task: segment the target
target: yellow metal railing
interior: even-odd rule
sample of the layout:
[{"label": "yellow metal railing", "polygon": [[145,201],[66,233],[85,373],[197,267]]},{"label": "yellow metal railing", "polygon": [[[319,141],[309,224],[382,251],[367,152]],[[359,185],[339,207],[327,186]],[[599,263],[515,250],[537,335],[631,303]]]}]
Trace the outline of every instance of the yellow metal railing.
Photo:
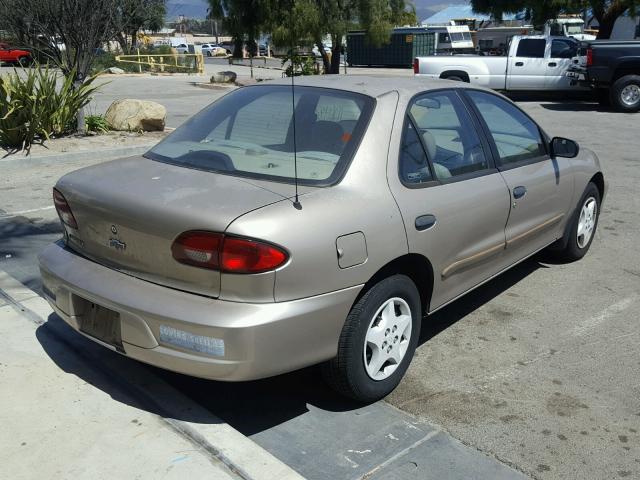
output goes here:
[{"label": "yellow metal railing", "polygon": [[150,71],[164,73],[186,71],[187,73],[204,74],[204,58],[201,53],[193,54],[180,54],[176,53],[164,54],[141,54],[139,51],[137,54],[125,55],[118,55],[114,58],[117,62],[126,63],[137,64],[141,74],[143,66],[148,66]]}]

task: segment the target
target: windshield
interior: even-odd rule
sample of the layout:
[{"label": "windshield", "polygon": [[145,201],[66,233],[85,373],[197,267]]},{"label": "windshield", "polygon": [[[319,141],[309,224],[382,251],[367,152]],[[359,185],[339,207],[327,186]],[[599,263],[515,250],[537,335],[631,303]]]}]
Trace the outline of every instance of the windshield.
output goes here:
[{"label": "windshield", "polygon": [[583,32],[582,29],[582,25],[567,25],[566,30],[567,28],[567,34],[571,35],[584,33]]},{"label": "windshield", "polygon": [[[359,94],[323,88],[309,87],[296,87],[294,96],[290,86],[266,85],[239,89],[225,96],[196,115],[146,154],[148,158],[193,168],[247,177],[289,182],[294,181],[294,129],[298,181],[310,185],[323,185],[335,183],[343,174],[356,150],[370,117],[374,102],[372,98]],[[295,105],[295,130],[293,126],[293,105]]]}]

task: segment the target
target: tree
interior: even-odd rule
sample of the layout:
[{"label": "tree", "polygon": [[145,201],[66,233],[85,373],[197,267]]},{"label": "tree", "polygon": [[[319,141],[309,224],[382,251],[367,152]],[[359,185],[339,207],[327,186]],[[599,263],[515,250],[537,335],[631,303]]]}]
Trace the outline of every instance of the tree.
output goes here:
[{"label": "tree", "polygon": [[267,18],[268,0],[209,0],[210,5],[209,14],[212,18],[222,18],[224,27],[232,36],[235,43],[233,57],[242,57],[243,44],[246,42],[250,49],[250,53],[254,53],[255,47],[262,29],[267,22]]},{"label": "tree", "polygon": [[515,13],[527,11],[535,27],[541,27],[547,20],[556,18],[559,13],[580,13],[589,7],[599,24],[598,39],[608,39],[618,18],[628,10],[633,13],[640,4],[640,0],[470,0],[474,10],[480,13],[490,14],[496,18],[501,18],[503,13]]},{"label": "tree", "polygon": [[[271,32],[275,45],[287,47],[308,46],[317,45],[323,60],[325,73],[338,73],[342,48],[342,41],[348,30],[359,26],[367,31],[367,38],[374,44],[379,45],[388,41],[393,26],[416,23],[415,9],[404,0],[210,0],[211,11],[224,15],[225,24],[235,39],[245,39],[250,41],[257,38],[260,33]],[[330,42],[331,54],[324,49]]]},{"label": "tree", "polygon": [[137,43],[137,34],[142,29],[154,31],[160,30],[164,24],[164,19],[166,12],[166,4],[165,0],[119,0],[119,29],[116,38],[123,52],[128,53],[134,49]]},{"label": "tree", "polygon": [[[0,0],[0,16],[4,18],[5,25],[17,38],[38,51],[62,70],[65,76],[73,76],[75,88],[80,88],[88,75],[98,50],[105,42],[114,38],[120,27],[120,0]],[[85,127],[84,122],[84,113],[82,109],[78,112],[77,130],[83,132]]]}]

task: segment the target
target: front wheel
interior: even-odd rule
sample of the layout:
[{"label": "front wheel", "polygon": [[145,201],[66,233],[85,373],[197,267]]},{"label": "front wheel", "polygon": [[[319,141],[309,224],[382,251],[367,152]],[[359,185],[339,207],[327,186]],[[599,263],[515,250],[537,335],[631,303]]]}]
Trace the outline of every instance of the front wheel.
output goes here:
[{"label": "front wheel", "polygon": [[581,199],[577,209],[566,232],[562,242],[565,246],[562,250],[554,251],[555,255],[562,260],[569,261],[573,261],[581,259],[588,251],[594,238],[598,222],[601,202],[599,190],[594,183],[589,183]]},{"label": "front wheel", "polygon": [[332,360],[323,365],[323,375],[328,384],[342,394],[361,402],[372,402],[383,398],[396,388],[408,368],[416,348],[419,336],[421,323],[421,307],[420,296],[414,283],[405,275],[394,275],[383,280],[376,284],[361,297],[352,308],[346,320],[339,340],[338,355]]},{"label": "front wheel", "polygon": [[616,110],[623,112],[636,112],[640,110],[640,75],[626,75],[615,81],[611,88],[611,101]]}]

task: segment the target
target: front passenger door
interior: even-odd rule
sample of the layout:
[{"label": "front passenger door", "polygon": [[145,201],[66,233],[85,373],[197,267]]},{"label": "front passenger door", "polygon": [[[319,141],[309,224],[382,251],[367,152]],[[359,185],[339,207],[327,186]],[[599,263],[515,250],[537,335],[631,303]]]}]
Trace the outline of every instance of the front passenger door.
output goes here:
[{"label": "front passenger door", "polygon": [[543,38],[519,39],[516,55],[508,58],[509,66],[508,70],[507,87],[508,90],[535,90],[544,88],[547,63],[545,56],[546,40]]},{"label": "front passenger door", "polygon": [[474,90],[466,90],[467,94],[484,122],[492,143],[492,148],[501,174],[508,186],[511,197],[511,206],[506,231],[506,251],[508,262],[513,263],[543,248],[562,236],[564,223],[566,223],[573,192],[573,182],[570,171],[571,167],[569,160],[565,158],[551,159],[547,152],[547,141],[534,121],[512,103],[495,94]]},{"label": "front passenger door", "polygon": [[403,131],[398,157],[389,159],[389,184],[403,216],[410,252],[424,255],[433,265],[434,280],[431,309],[446,303],[499,272],[502,267],[505,242],[504,230],[509,211],[509,194],[503,179],[494,167],[486,140],[478,134],[478,126],[462,100],[454,90],[427,93],[413,99],[404,116]]}]

